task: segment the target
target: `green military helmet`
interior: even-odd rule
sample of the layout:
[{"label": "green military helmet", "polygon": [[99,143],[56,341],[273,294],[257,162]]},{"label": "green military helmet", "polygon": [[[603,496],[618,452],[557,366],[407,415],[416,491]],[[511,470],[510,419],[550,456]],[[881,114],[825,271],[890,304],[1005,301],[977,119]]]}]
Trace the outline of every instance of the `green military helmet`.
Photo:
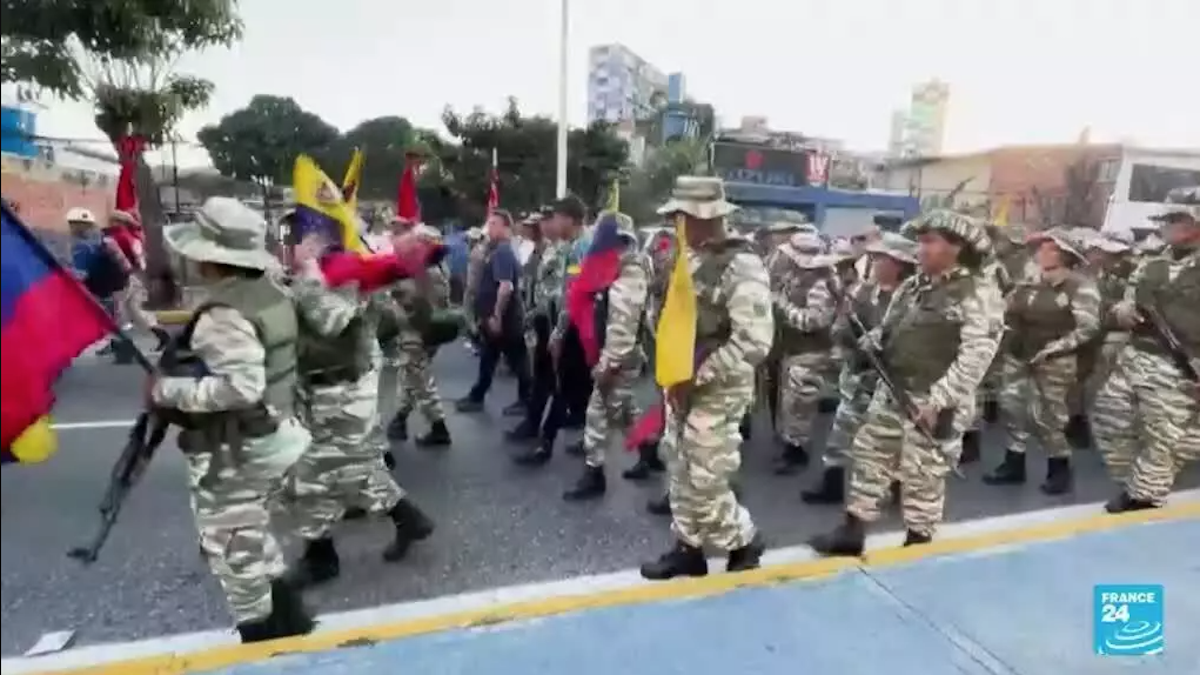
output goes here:
[{"label": "green military helmet", "polygon": [[902,234],[914,239],[921,234],[928,231],[937,231],[949,233],[959,238],[978,255],[985,256],[991,252],[992,247],[985,223],[979,219],[950,210],[939,209],[927,212],[906,223],[902,229]]},{"label": "green military helmet", "polygon": [[1076,262],[1082,262],[1084,258],[1085,244],[1076,237],[1069,228],[1061,227],[1053,227],[1032,234],[1025,240],[1030,244],[1039,244],[1045,241],[1051,241],[1062,251],[1073,257]]}]

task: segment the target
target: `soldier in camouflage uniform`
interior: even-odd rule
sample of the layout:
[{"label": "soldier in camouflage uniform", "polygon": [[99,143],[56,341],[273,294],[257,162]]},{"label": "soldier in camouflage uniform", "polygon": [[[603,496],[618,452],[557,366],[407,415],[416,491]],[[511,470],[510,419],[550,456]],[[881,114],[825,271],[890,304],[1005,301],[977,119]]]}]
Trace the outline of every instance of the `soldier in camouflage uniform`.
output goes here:
[{"label": "soldier in camouflage uniform", "polygon": [[668,464],[669,493],[676,544],[660,558],[641,567],[642,577],[654,580],[706,575],[708,570],[704,547],[709,546],[728,553],[727,572],[758,568],[765,545],[746,510],[740,503],[730,484],[741,463],[736,425],[753,399],[755,367],[767,356],[775,332],[767,270],[748,240],[728,234],[723,219],[736,208],[725,200],[722,182],[716,178],[682,177],[677,180],[671,199],[659,213],[685,216],[687,244],[697,254],[693,277],[697,300],[696,349],[700,358],[691,381],[674,386],[667,392],[666,425],[661,447]]},{"label": "soldier in camouflage uniform", "polygon": [[194,354],[206,366],[204,377],[162,377],[152,381],[148,394],[155,406],[198,416],[198,425],[179,434],[189,464],[191,500],[203,550],[212,571],[220,581],[243,642],[256,642],[311,632],[314,625],[295,587],[284,579],[285,566],[282,553],[269,528],[268,498],[310,442],[310,435],[296,418],[295,361],[298,330],[293,302],[287,290],[275,282],[267,272],[277,270],[278,262],[265,250],[266,224],[261,217],[234,199],[219,197],[207,200],[193,221],[164,228],[164,240],[177,254],[197,264],[210,300],[194,314],[182,351]]},{"label": "soldier in camouflage uniform", "polygon": [[[1200,205],[1169,206],[1157,219],[1162,225],[1162,236],[1168,247],[1164,254],[1143,261],[1130,278],[1124,299],[1111,309],[1118,324],[1131,330],[1130,344],[1119,354],[1116,366],[1097,396],[1093,420],[1096,442],[1112,477],[1123,489],[1105,508],[1112,513],[1157,507],[1164,503],[1184,462],[1197,460],[1198,442],[1185,440],[1200,431],[1200,387],[1195,374],[1200,371]],[[1180,349],[1172,352],[1155,317],[1177,338]]]},{"label": "soldier in camouflage uniform", "polygon": [[[481,228],[476,227],[468,230],[466,239],[469,247],[468,264],[464,287],[464,293],[462,306],[465,314],[465,322],[469,331],[473,331],[475,326],[479,325],[480,317],[473,317],[475,298],[478,287],[478,281],[484,265],[487,259],[488,241],[485,231]],[[478,336],[468,332],[468,341],[473,349],[477,349],[476,345]]]},{"label": "soldier in camouflage uniform", "polygon": [[[1001,227],[990,224],[987,229],[995,251],[985,267],[985,273],[994,279],[1003,294],[1007,297],[1019,282],[1036,272],[1025,243],[1027,229],[1019,224],[1011,223]],[[980,388],[980,406],[983,420],[994,423],[999,420],[999,398],[1003,384],[1001,359],[997,358],[990,367]],[[963,463],[978,461],[979,456],[979,435],[977,430],[969,433],[964,440]]]},{"label": "soldier in camouflage uniform", "polygon": [[1001,408],[1007,439],[1005,456],[1001,464],[982,479],[990,485],[1020,485],[1026,481],[1027,424],[1032,426],[1040,444],[1048,456],[1046,478],[1040,489],[1047,494],[1061,494],[1072,490],[1071,446],[1064,434],[1069,416],[1069,397],[1076,382],[1080,354],[1100,333],[1100,293],[1093,279],[1082,270],[1084,258],[1079,245],[1066,231],[1057,228],[1038,233],[1029,239],[1038,271],[1036,275],[1019,282],[1008,296],[1005,320],[1007,327],[1000,353],[1003,364]]},{"label": "soldier in camouflage uniform", "polygon": [[627,428],[639,414],[634,397],[633,387],[641,370],[643,356],[637,344],[645,310],[651,273],[649,258],[640,251],[632,220],[624,214],[610,212],[601,214],[592,237],[617,237],[623,242],[617,277],[608,288],[596,294],[597,338],[600,342],[599,360],[592,369],[594,385],[586,410],[583,443],[585,462],[584,472],[573,487],[564,493],[564,500],[579,501],[600,497],[606,492],[605,457],[615,431]]},{"label": "soldier in camouflage uniform", "polygon": [[522,271],[520,282],[525,321],[526,342],[530,349],[531,379],[529,398],[525,403],[523,420],[514,428],[506,432],[506,438],[513,442],[524,442],[538,439],[546,407],[553,395],[555,386],[553,361],[549,352],[548,345],[551,323],[557,319],[558,290],[561,286],[565,271],[554,220],[544,212],[529,216],[529,227],[537,227],[536,248]]},{"label": "soldier in camouflage uniform", "polygon": [[850,454],[853,458],[845,520],[834,531],[811,538],[810,543],[819,554],[858,556],[864,551],[867,524],[878,519],[894,479],[899,478],[901,511],[907,532],[905,546],[930,542],[943,515],[947,475],[954,469],[961,447],[962,434],[975,418],[976,390],[998,348],[1003,326],[1003,301],[995,282],[978,271],[991,246],[981,221],[949,211],[939,210],[922,215],[905,226],[905,232],[919,237],[920,272],[903,283],[896,292],[880,325],[860,341],[862,348],[878,350],[896,385],[912,398],[916,410],[906,410],[887,387],[877,387]]},{"label": "soldier in camouflage uniform", "polygon": [[[789,261],[789,253],[794,255],[789,242],[793,236],[802,233],[816,235],[816,229],[809,224],[792,221],[785,221],[769,224],[761,238],[761,253],[771,281],[772,293],[782,292],[794,266]],[[773,429],[778,436],[780,429],[779,404],[784,377],[781,368],[780,342],[777,335],[770,352],[756,373],[755,403],[766,408]],[[777,324],[776,331],[781,330]]]},{"label": "soldier in camouflage uniform", "polygon": [[1088,240],[1085,255],[1101,296],[1101,334],[1081,357],[1080,367],[1082,380],[1073,399],[1073,419],[1068,424],[1067,436],[1076,448],[1094,447],[1089,415],[1101,386],[1106,382],[1119,355],[1129,340],[1129,332],[1117,323],[1112,308],[1124,298],[1129,278],[1135,266],[1131,245],[1120,239],[1105,235],[1098,235]]},{"label": "soldier in camouflage uniform", "polygon": [[[413,409],[418,409],[430,425],[429,431],[415,440],[418,446],[430,448],[449,446],[451,441],[432,368],[432,359],[436,350],[428,345],[424,338],[435,311],[446,310],[449,305],[449,274],[444,262],[430,268],[424,278],[403,280],[391,290],[395,314],[391,318],[399,329],[396,336],[398,372],[396,398],[397,410],[387,429],[387,437],[392,440],[408,440],[407,420]],[[412,230],[413,235],[438,244],[442,242],[441,232],[424,224],[418,224]]]},{"label": "soldier in camouflage uniform", "polygon": [[[358,507],[370,514],[388,514],[394,525],[394,537],[382,554],[386,561],[400,561],[414,542],[427,538],[433,531],[433,522],[408,499],[389,473],[371,434],[379,425],[377,408],[382,357],[377,338],[377,316],[372,310],[370,294],[379,289],[354,286],[331,287],[318,261],[334,245],[323,232],[299,227],[295,234],[301,239],[294,249],[295,276],[293,284],[299,317],[297,364],[306,421],[313,434],[312,443],[291,469],[274,505],[306,545],[291,578],[297,585],[312,585],[332,579],[340,574],[340,560],[330,531],[348,507]],[[397,239],[393,249],[399,252],[414,245],[415,236],[410,234]],[[398,268],[390,283],[400,280]]]},{"label": "soldier in camouflage uniform", "polygon": [[802,232],[792,236],[787,247],[781,247],[774,270],[778,276],[771,279],[775,287],[772,293],[776,332],[774,349],[781,355],[780,419],[777,424],[785,448],[776,463],[775,473],[790,476],[806,467],[809,461],[808,450],[821,398],[836,369],[832,356],[833,343],[830,332],[836,313],[835,295],[840,285],[828,260],[822,257],[823,243],[818,235]]},{"label": "soldier in camouflage uniform", "polygon": [[917,263],[917,243],[897,233],[886,232],[866,246],[865,251],[871,258],[869,263],[870,279],[851,290],[844,300],[834,327],[834,340],[845,348],[838,384],[840,400],[822,458],[824,469],[818,482],[813,488],[802,492],[802,501],[812,504],[835,504],[844,502],[845,472],[854,438],[864,419],[878,380],[876,372],[860,357],[856,357],[859,330],[868,331],[878,327],[895,291],[903,281],[912,275]]}]

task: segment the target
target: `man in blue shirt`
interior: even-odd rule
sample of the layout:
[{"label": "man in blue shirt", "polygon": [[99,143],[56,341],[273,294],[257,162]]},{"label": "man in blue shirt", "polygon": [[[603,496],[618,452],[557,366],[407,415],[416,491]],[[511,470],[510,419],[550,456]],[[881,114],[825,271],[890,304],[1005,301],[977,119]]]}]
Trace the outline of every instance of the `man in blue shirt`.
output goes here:
[{"label": "man in blue shirt", "polygon": [[474,315],[479,322],[480,349],[479,372],[477,380],[466,397],[457,402],[457,409],[465,413],[482,410],[485,397],[491,386],[496,368],[502,357],[518,379],[519,401],[525,401],[528,394],[529,378],[527,367],[527,353],[523,332],[523,313],[517,291],[520,278],[520,265],[511,243],[513,227],[512,217],[507,211],[496,210],[489,217],[486,225],[489,247],[486,260],[480,274],[474,297]]}]

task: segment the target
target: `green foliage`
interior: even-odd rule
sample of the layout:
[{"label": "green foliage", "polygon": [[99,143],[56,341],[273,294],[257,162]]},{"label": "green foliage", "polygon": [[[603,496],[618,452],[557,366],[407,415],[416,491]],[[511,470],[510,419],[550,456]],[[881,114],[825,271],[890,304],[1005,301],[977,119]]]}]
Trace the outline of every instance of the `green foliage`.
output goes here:
[{"label": "green foliage", "polygon": [[659,220],[655,210],[666,201],[677,178],[684,175],[707,175],[709,171],[709,141],[705,138],[674,140],[659,148],[651,149],[642,167],[633,172],[621,196],[622,210],[630,215],[640,224]]},{"label": "green foliage", "polygon": [[97,83],[93,91],[96,109],[95,122],[98,128],[112,140],[131,133],[139,134],[145,138],[150,145],[161,145],[186,111],[206,107],[213,90],[213,84],[206,80],[185,76],[169,76],[161,88],[154,87],[123,86],[110,82]]},{"label": "green foliage", "polygon": [[[553,120],[541,116],[526,117],[521,114],[516,100],[510,98],[506,111],[496,116],[479,109],[463,116],[448,108],[443,115],[443,121],[449,133],[458,143],[456,151],[442,156],[444,172],[460,201],[460,216],[468,221],[481,220],[486,207],[493,149],[498,157],[499,188],[502,206],[513,211],[532,210],[555,199],[556,179],[557,126]],[[628,146],[605,124],[595,124],[586,129],[572,129],[568,137],[568,184],[572,192],[594,208],[602,207],[610,182],[622,173],[628,161]]]},{"label": "green foliage", "polygon": [[301,153],[319,155],[340,139],[338,130],[313,113],[306,111],[292,98],[257,94],[246,107],[224,116],[217,124],[204,127],[198,133],[198,139],[208,152],[215,167],[222,174],[239,180],[252,181],[264,186],[275,185],[290,185],[295,160]]},{"label": "green foliage", "polygon": [[184,2],[168,2],[160,0],[4,0],[0,7],[0,53],[2,57],[1,82],[29,82],[67,98],[80,99],[88,95],[90,89],[85,67],[88,62],[104,63],[173,57],[184,51],[218,45],[229,45],[241,37],[242,29],[234,0],[188,0]]}]

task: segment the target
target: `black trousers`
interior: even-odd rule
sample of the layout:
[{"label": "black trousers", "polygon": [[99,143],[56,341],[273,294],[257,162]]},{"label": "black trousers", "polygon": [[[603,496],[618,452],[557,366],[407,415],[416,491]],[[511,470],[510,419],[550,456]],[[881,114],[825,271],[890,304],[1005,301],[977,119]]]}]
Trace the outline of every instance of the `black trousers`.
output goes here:
[{"label": "black trousers", "polygon": [[571,326],[564,335],[556,375],[556,388],[550,405],[550,409],[542,428],[543,441],[552,444],[560,431],[570,419],[577,416],[581,419],[585,413],[592,390],[593,383],[590,369],[587,364],[584,350],[577,331]]},{"label": "black trousers", "polygon": [[533,330],[535,334],[535,343],[532,355],[531,372],[531,381],[528,399],[524,400],[526,407],[526,427],[530,429],[540,429],[547,405],[553,398],[558,385],[553,361],[549,349],[549,342],[551,327],[549,318],[539,315],[533,318]]},{"label": "black trousers", "polygon": [[500,335],[491,335],[484,327],[480,327],[480,350],[478,376],[468,395],[471,400],[483,401],[491,387],[496,369],[502,358],[518,379],[518,394],[521,401],[527,400],[530,389],[530,380],[527,364],[527,352],[522,331],[517,325],[504,327]]}]

